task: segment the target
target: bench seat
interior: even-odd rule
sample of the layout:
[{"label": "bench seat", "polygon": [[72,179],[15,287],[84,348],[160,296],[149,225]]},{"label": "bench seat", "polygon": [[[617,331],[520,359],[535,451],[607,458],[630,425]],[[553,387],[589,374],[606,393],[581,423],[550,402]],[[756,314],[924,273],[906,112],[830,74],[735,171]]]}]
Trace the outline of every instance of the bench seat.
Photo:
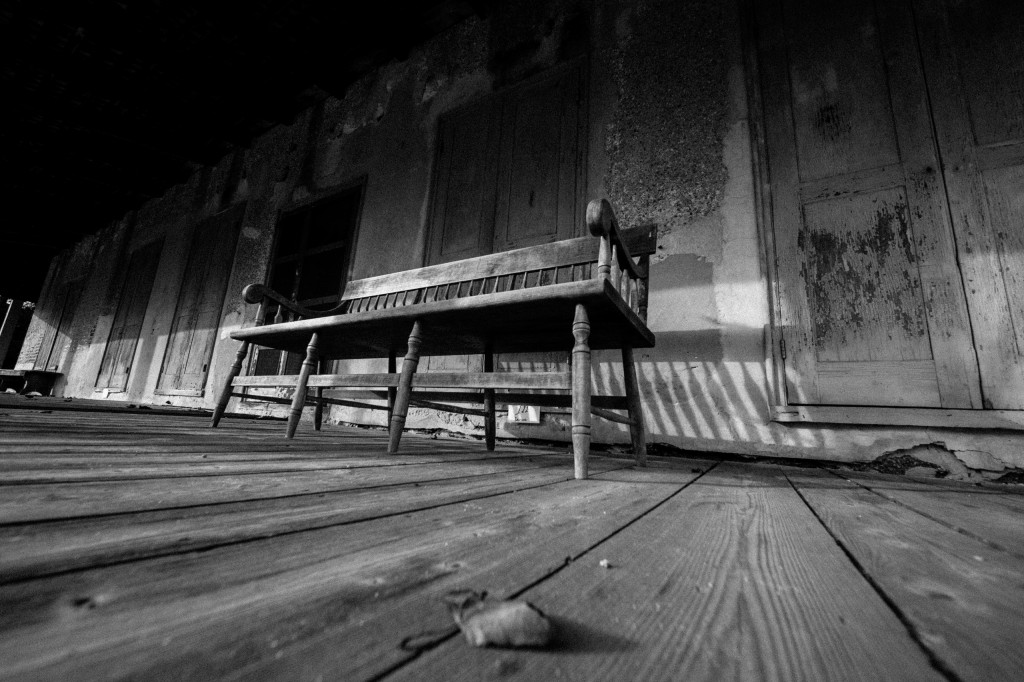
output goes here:
[{"label": "bench seat", "polygon": [[312,332],[318,333],[320,357],[339,359],[387,357],[392,353],[404,354],[413,322],[421,319],[422,330],[421,355],[451,355],[499,353],[565,351],[572,345],[572,325],[577,303],[586,306],[591,325],[589,345],[592,350],[654,347],[655,339],[642,320],[626,303],[608,280],[593,279],[584,281],[548,285],[522,290],[481,294],[464,298],[413,304],[401,307],[331,316],[254,327],[231,332],[232,338],[278,349],[304,354]]}]

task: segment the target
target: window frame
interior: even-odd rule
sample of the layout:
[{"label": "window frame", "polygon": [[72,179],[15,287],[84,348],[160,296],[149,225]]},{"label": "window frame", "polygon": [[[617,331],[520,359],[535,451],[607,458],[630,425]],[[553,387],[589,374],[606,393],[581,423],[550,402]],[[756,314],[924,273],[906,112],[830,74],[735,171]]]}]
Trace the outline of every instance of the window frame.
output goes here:
[{"label": "window frame", "polygon": [[[281,263],[304,262],[308,257],[336,249],[347,251],[344,255],[343,271],[340,275],[337,294],[296,300],[299,305],[306,307],[334,305],[341,300],[345,289],[352,276],[365,203],[367,180],[365,175],[352,181],[332,188],[330,192],[321,194],[301,203],[292,204],[277,212],[270,254],[264,282],[271,287]],[[346,240],[338,240],[316,246],[310,249],[306,249],[309,233],[309,222],[317,208],[342,200],[343,195],[355,192],[357,204],[351,232]],[[281,227],[285,221],[303,213],[303,233],[298,251],[282,256],[277,255],[282,236]],[[279,352],[277,371],[269,376],[286,374],[291,354]],[[260,353],[266,350],[257,348],[256,352],[250,355],[246,374],[251,375],[256,372]],[[297,296],[302,280],[301,270],[293,286],[293,291],[278,291],[283,297],[292,298],[293,293]],[[256,321],[257,326],[269,323],[266,318]],[[264,315],[272,315],[269,309]]]}]

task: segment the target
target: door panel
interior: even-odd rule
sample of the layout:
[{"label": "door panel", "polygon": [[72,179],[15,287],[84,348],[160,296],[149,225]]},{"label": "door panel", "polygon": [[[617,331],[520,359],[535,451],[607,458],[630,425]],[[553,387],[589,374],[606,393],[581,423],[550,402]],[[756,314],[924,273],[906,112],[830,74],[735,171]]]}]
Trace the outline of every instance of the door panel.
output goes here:
[{"label": "door panel", "polygon": [[813,331],[814,349],[818,362],[849,362],[887,360],[932,360],[920,278],[914,265],[916,258],[911,240],[907,199],[901,186],[871,192],[854,194],[829,201],[820,201],[804,205],[805,239],[803,251],[808,272],[807,285],[811,315],[815,322]]},{"label": "door panel", "polygon": [[1024,195],[1024,5],[994,0],[967,2],[918,1],[914,3],[943,169],[978,356],[985,407],[996,409],[1024,409]]},{"label": "door panel", "polygon": [[878,28],[870,2],[833,2],[825,3],[787,2],[783,10],[788,20],[784,29],[788,48],[794,130],[801,181],[829,178],[899,162],[899,152]]},{"label": "door panel", "polygon": [[781,0],[758,4],[767,146],[788,397],[789,403],[971,408],[981,406],[976,364],[930,120],[910,9],[901,2]]}]

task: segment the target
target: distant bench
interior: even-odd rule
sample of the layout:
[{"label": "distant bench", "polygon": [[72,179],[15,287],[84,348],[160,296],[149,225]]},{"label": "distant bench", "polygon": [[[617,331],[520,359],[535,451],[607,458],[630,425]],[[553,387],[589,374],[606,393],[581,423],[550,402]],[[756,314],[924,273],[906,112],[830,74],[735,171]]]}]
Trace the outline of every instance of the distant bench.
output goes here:
[{"label": "distant bench", "polygon": [[62,376],[61,372],[32,369],[0,369],[0,393],[10,388],[24,394],[36,392],[44,396],[49,396],[57,379]]},{"label": "distant bench", "polygon": [[[389,411],[389,453],[397,452],[410,405],[484,417],[486,449],[495,449],[496,404],[523,404],[572,408],[572,437],[576,478],[586,478],[591,434],[591,414],[629,426],[634,457],[642,464],[646,456],[646,437],[632,349],[652,347],[656,340],[646,325],[648,258],[655,250],[656,238],[652,227],[620,231],[610,204],[602,199],[588,205],[587,222],[593,237],[583,237],[349,282],[339,305],[325,312],[306,309],[262,284],[249,285],[243,292],[244,301],[260,305],[257,321],[274,312],[277,322],[232,332],[242,343],[217,402],[211,425],[218,424],[232,396],[291,403],[286,436],[293,437],[304,405],[314,406],[314,426],[319,430],[324,403]],[[239,376],[251,344],[305,355],[298,376]],[[571,351],[570,370],[565,372],[494,372],[494,353]],[[625,396],[592,396],[591,350],[621,349]],[[420,356],[483,354],[484,373],[416,372]],[[322,374],[316,372],[327,360],[388,357],[389,372],[377,374]],[[324,388],[373,388],[386,405],[323,397]],[[237,389],[294,386],[293,399],[245,394]],[[400,373],[397,369],[397,354],[405,353]],[[466,404],[483,405],[483,410],[461,407]],[[316,388],[316,397],[308,397],[307,388]]]}]

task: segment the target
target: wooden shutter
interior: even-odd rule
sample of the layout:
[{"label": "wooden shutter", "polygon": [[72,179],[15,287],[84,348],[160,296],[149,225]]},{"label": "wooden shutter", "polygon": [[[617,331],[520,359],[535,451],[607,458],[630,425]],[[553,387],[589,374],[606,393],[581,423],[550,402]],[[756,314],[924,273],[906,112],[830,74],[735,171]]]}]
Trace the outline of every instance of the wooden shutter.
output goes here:
[{"label": "wooden shutter", "polygon": [[161,393],[183,395],[202,395],[217,334],[227,285],[232,266],[244,206],[236,206],[206,221],[197,227],[179,295],[173,324],[158,383],[157,391]]},{"label": "wooden shutter", "polygon": [[114,390],[125,390],[154,282],[163,242],[159,240],[136,250],[130,257],[126,277],[119,296],[118,305],[105,349],[95,387]]},{"label": "wooden shutter", "polygon": [[771,0],[758,4],[768,161],[788,399],[790,403],[973,408],[981,406],[977,366],[934,139],[911,11],[906,2]]},{"label": "wooden shutter", "polygon": [[958,2],[916,1],[924,61],[955,233],[958,241],[970,315],[976,341],[985,407],[997,409],[1024,409],[1024,4],[997,0]]},{"label": "wooden shutter", "polygon": [[77,307],[84,281],[78,280],[64,284],[57,298],[59,304],[53,308],[58,314],[46,328],[35,364],[35,368],[50,371],[59,371],[63,359],[71,344],[70,330]]},{"label": "wooden shutter", "polygon": [[431,239],[427,262],[434,264],[483,255],[491,252],[492,247],[497,165],[498,117],[500,110],[497,98],[489,97],[445,117],[439,124],[437,165],[435,176],[431,218]]},{"label": "wooden shutter", "polygon": [[583,231],[584,159],[586,120],[582,82],[583,66],[575,63],[448,114],[440,123],[427,264],[435,264],[569,238]]},{"label": "wooden shutter", "polygon": [[561,68],[558,73],[505,94],[503,98],[498,183],[493,251],[497,252],[571,238],[582,231],[583,163],[581,149],[586,130],[581,87],[581,66]]}]

